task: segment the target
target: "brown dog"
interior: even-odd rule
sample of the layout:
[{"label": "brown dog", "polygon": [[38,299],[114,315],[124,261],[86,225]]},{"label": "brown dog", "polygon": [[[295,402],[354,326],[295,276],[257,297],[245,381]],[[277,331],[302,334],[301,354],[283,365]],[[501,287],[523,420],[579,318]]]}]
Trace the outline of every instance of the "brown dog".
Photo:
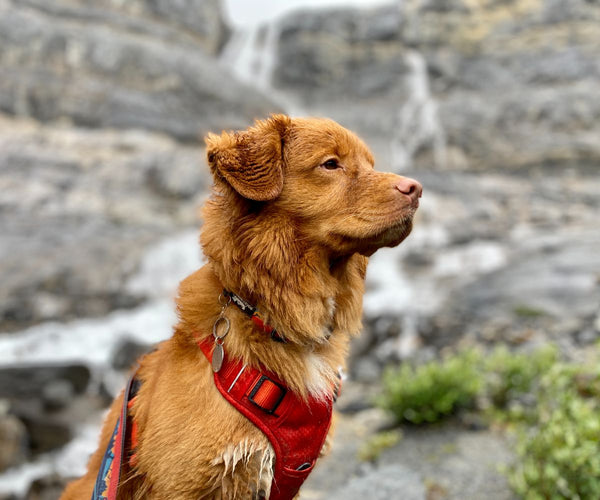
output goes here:
[{"label": "brown dog", "polygon": [[[367,146],[355,135],[328,119],[294,119],[276,114],[243,132],[207,136],[207,158],[215,181],[212,197],[205,205],[201,243],[209,263],[181,283],[177,303],[179,318],[173,337],[141,360],[137,378],[142,384],[129,413],[137,425],[136,461],[123,463],[118,498],[131,499],[225,499],[268,498],[272,487],[277,456],[269,438],[231,405],[217,390],[210,363],[197,343],[221,344],[227,358],[275,375],[299,401],[329,401],[352,336],[360,332],[364,281],[368,257],[380,247],[397,245],[409,235],[422,188],[418,182],[389,173],[377,173],[373,168],[374,160]],[[87,474],[67,487],[61,499],[90,500],[101,461],[122,408],[123,394],[113,403],[102,430],[99,450],[90,459]],[[226,288],[260,310],[263,322],[275,328],[281,338],[276,339],[221,295]],[[213,340],[215,323],[218,341]]]}]

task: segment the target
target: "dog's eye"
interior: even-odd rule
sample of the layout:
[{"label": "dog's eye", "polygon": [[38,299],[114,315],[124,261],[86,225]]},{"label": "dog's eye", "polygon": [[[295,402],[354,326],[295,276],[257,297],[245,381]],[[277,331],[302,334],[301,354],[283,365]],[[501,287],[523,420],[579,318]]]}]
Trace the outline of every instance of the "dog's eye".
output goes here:
[{"label": "dog's eye", "polygon": [[330,159],[325,162],[322,165],[325,169],[332,170],[339,168],[339,165],[336,159]]}]

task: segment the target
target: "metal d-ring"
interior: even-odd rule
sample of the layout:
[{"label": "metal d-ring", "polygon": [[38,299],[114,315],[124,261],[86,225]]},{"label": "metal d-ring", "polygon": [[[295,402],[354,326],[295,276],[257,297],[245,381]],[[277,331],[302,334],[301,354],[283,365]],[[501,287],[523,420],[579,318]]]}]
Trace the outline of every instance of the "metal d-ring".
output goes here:
[{"label": "metal d-ring", "polygon": [[[216,343],[222,345],[225,338],[229,332],[230,328],[230,320],[226,317],[222,315],[218,317],[213,326],[213,336]],[[217,333],[218,327],[220,323],[224,323],[224,332],[221,336]]]},{"label": "metal d-ring", "polygon": [[[218,300],[219,304],[223,307],[221,313],[225,312],[224,311],[231,302],[233,298],[229,295],[222,292],[219,295]],[[225,302],[222,301],[225,300]]]}]

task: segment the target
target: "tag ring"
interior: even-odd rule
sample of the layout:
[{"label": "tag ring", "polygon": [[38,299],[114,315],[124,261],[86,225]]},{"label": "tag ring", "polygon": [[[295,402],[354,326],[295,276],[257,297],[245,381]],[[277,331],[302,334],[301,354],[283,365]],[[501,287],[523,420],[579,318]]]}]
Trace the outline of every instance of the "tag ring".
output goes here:
[{"label": "tag ring", "polygon": [[[219,316],[215,322],[213,326],[213,336],[215,340],[215,343],[222,345],[226,336],[229,332],[230,328],[230,322],[228,318],[224,316]],[[222,335],[218,335],[217,330],[220,323],[224,323],[224,332]]]}]

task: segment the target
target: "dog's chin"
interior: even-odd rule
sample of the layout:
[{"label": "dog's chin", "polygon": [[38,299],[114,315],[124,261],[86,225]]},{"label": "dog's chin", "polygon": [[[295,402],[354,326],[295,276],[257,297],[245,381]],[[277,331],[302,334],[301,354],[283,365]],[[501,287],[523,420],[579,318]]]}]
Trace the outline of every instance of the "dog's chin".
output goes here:
[{"label": "dog's chin", "polygon": [[412,217],[400,222],[371,237],[367,238],[360,243],[357,253],[369,257],[379,249],[385,247],[394,247],[398,245],[408,237],[412,230]]},{"label": "dog's chin", "polygon": [[369,257],[380,248],[385,247],[394,247],[400,244],[410,233],[412,229],[412,216],[406,216],[390,225],[380,228],[373,232],[358,236],[355,234],[350,235],[336,234],[330,234],[330,246],[332,253],[338,256],[356,253]]}]

